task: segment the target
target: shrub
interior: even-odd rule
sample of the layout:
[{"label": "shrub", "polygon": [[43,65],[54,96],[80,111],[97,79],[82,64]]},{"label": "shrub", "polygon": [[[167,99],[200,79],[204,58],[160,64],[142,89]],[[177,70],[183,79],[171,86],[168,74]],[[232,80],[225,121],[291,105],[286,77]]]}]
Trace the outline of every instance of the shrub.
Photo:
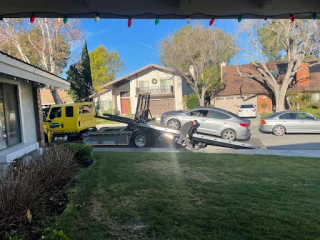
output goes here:
[{"label": "shrub", "polygon": [[47,228],[46,228],[43,233],[42,238],[42,239],[47,240],[70,240],[62,230],[59,231],[55,229]]},{"label": "shrub", "polygon": [[264,113],[265,111],[268,106],[269,105],[265,102],[264,101],[261,105],[262,109],[263,107]]},{"label": "shrub", "polygon": [[315,109],[319,109],[319,106],[316,104],[310,104],[312,105],[308,105],[307,108]]},{"label": "shrub", "polygon": [[[31,223],[38,218],[42,211],[51,211],[52,206],[55,206],[55,199],[63,193],[69,182],[74,176],[78,170],[78,166],[74,159],[74,152],[66,146],[62,145],[53,145],[50,148],[45,150],[42,156],[33,156],[28,160],[23,160],[17,161],[14,165],[10,165],[5,174],[0,175],[0,239],[4,239],[5,232],[21,228],[33,227]],[[45,221],[41,218],[41,224]],[[33,235],[35,231],[33,228]]]},{"label": "shrub", "polygon": [[190,109],[195,108],[199,106],[200,106],[199,100],[196,94],[197,93],[193,93],[189,95],[188,95],[186,103],[187,108]]},{"label": "shrub", "polygon": [[90,162],[92,161],[92,157],[93,147],[89,145],[78,143],[69,143],[67,144],[70,149],[75,152],[75,156],[74,154],[75,159],[80,166],[85,166]]}]

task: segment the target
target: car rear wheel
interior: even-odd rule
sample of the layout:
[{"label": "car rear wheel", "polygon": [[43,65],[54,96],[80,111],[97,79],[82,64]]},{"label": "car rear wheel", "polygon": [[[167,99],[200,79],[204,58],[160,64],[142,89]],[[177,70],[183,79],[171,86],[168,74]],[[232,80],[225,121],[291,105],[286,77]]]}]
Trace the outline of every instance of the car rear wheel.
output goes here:
[{"label": "car rear wheel", "polygon": [[236,132],[234,130],[230,129],[225,129],[222,133],[221,135],[223,139],[233,141],[236,139]]},{"label": "car rear wheel", "polygon": [[280,136],[284,135],[286,130],[285,129],[283,126],[276,126],[275,128],[274,126],[273,133],[275,136]]},{"label": "car rear wheel", "polygon": [[168,121],[167,126],[172,129],[177,130],[179,130],[181,126],[180,122],[176,119],[172,119]]}]

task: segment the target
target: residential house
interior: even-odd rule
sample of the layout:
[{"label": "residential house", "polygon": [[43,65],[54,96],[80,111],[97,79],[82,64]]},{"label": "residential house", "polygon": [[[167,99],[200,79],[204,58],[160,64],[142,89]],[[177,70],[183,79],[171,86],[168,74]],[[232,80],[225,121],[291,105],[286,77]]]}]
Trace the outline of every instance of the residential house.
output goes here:
[{"label": "residential house", "polygon": [[181,77],[176,75],[172,69],[167,68],[153,64],[150,64],[127,75],[110,82],[102,86],[104,89],[94,96],[94,101],[98,112],[102,112],[108,109],[117,109],[118,114],[124,115],[136,112],[135,111],[137,100],[137,95],[140,93],[150,93],[150,110],[153,116],[159,116],[166,111],[175,110],[184,110],[183,96],[193,92],[192,88]]},{"label": "residential house", "polygon": [[66,89],[70,89],[70,83],[63,79],[57,76],[12,57],[0,51],[0,167],[4,167],[14,160],[39,149],[44,145],[44,138],[42,112],[40,93],[40,89],[46,85],[58,88]]},{"label": "residential house", "polygon": [[[221,70],[222,78],[222,84],[219,91],[215,94],[215,106],[221,108],[228,110],[234,113],[238,113],[238,106],[243,103],[250,103],[256,105],[258,112],[272,112],[273,108],[273,103],[270,95],[271,90],[266,82],[262,82],[257,80],[240,76],[238,71],[237,66],[229,66],[223,65]],[[309,68],[307,63],[300,67],[301,70],[297,73],[293,82],[290,86],[290,88],[300,92],[307,91],[311,93],[311,99],[315,102],[320,101],[320,66],[316,65]],[[286,71],[286,64],[280,63],[268,63],[272,73],[280,81],[282,80]],[[247,64],[245,65],[239,65],[240,72],[244,75],[250,74],[255,75],[261,75],[252,64]],[[263,103],[268,104],[265,109],[261,108]]]},{"label": "residential house", "polygon": [[[50,89],[43,89],[40,91],[41,97],[41,101],[43,109],[44,108],[50,107],[51,105],[55,104],[54,100],[51,93]],[[68,94],[68,90],[63,89],[58,89],[57,91],[59,96],[63,104],[72,103],[74,102],[70,95]]]}]

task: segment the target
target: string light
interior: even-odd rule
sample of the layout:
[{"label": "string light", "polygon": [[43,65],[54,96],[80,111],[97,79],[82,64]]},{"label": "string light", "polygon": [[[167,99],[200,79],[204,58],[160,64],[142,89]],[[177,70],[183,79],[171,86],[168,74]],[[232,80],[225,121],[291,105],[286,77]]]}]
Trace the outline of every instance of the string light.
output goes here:
[{"label": "string light", "polygon": [[316,20],[317,17],[317,13],[314,13],[313,16],[313,20]]},{"label": "string light", "polygon": [[35,20],[36,19],[35,14],[32,14],[30,18],[30,22],[33,23]]},{"label": "string light", "polygon": [[293,14],[291,14],[290,17],[290,21],[293,22],[294,22],[295,18]]},{"label": "string light", "polygon": [[68,17],[67,16],[63,18],[63,22],[65,25],[68,21]]},{"label": "string light", "polygon": [[215,20],[214,18],[211,18],[209,24],[209,26],[212,26]]},{"label": "string light", "polygon": [[187,18],[187,24],[190,24],[191,20],[189,16]]},{"label": "string light", "polygon": [[98,14],[97,14],[95,18],[94,19],[95,23],[99,22],[100,18]]},{"label": "string light", "polygon": [[160,21],[160,18],[158,16],[155,20],[155,25],[158,25]]},{"label": "string light", "polygon": [[129,17],[127,24],[129,29],[131,27],[132,23],[132,19],[130,18]]},{"label": "string light", "polygon": [[241,14],[238,18],[238,19],[239,24],[242,20],[242,16]]}]

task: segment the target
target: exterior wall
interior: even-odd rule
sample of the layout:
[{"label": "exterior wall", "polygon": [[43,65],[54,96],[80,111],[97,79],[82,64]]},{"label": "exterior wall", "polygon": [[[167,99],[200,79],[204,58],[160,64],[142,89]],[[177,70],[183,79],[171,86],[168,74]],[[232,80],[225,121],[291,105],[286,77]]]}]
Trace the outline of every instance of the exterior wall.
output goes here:
[{"label": "exterior wall", "polygon": [[257,96],[254,96],[250,98],[245,98],[247,96],[242,96],[244,97],[245,101],[242,99],[240,95],[236,95],[234,96],[221,96],[215,97],[215,107],[221,108],[227,110],[236,114],[238,114],[238,106],[245,103],[248,104],[252,104],[257,105]]},{"label": "exterior wall", "polygon": [[[257,103],[257,109],[259,113],[268,112],[272,112],[272,102],[271,98],[265,95],[259,95],[257,101],[258,105]],[[266,109],[263,109],[261,105],[264,103],[268,104],[267,105]]]},{"label": "exterior wall", "polygon": [[[16,81],[0,78],[0,82],[11,84],[14,84],[18,86],[18,104],[20,116],[21,143],[17,145],[10,147],[0,151],[0,163],[9,163],[15,159],[20,157],[39,148],[38,138],[42,143],[41,129],[41,125],[42,111],[41,102],[38,90],[36,90],[36,95],[35,97],[33,88],[31,84],[20,81]],[[39,118],[35,116],[39,114]],[[37,137],[37,129],[39,134]],[[43,135],[43,128],[42,133]]]}]

